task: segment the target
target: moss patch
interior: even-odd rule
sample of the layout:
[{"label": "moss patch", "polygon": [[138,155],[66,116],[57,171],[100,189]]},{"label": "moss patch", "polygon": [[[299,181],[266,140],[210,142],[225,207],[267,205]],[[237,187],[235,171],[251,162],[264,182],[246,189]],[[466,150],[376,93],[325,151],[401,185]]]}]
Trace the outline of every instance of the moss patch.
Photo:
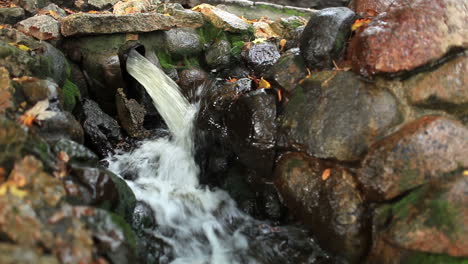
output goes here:
[{"label": "moss patch", "polygon": [[304,17],[307,16],[306,13],[291,9],[283,9],[277,8],[273,6],[261,4],[257,5],[254,6],[257,7],[257,8],[271,11],[279,14],[283,14],[293,16],[300,16]]},{"label": "moss patch", "polygon": [[133,230],[127,222],[121,216],[114,213],[109,212],[110,215],[113,223],[120,227],[126,239],[125,241],[129,244],[130,248],[133,252],[136,252],[137,248],[136,243],[137,239],[135,234]]},{"label": "moss patch", "polygon": [[75,84],[68,79],[67,79],[63,87],[64,108],[67,111],[71,112],[74,110],[77,100],[81,97],[79,89]]},{"label": "moss patch", "polygon": [[431,254],[418,252],[413,254],[412,254],[401,263],[408,264],[442,264],[440,263],[447,264],[468,264],[468,259],[466,258],[460,258],[452,257],[447,255]]}]

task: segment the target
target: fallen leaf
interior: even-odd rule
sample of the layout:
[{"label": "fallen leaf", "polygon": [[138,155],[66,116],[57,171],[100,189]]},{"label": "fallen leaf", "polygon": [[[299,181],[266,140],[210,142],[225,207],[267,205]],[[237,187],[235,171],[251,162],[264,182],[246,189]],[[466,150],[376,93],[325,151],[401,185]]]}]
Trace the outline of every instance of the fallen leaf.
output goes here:
[{"label": "fallen leaf", "polygon": [[30,127],[35,123],[48,119],[56,115],[56,113],[52,111],[48,111],[47,108],[49,107],[49,103],[48,98],[44,100],[40,101],[34,106],[30,109],[23,115],[20,117],[19,122],[23,124],[29,127]]},{"label": "fallen leaf", "polygon": [[11,42],[7,44],[10,44],[8,45],[14,46],[18,48],[23,51],[30,51],[31,49],[27,46],[25,45],[12,42]]},{"label": "fallen leaf", "polygon": [[227,82],[232,83],[237,81],[239,79],[229,77],[229,79],[227,79]]},{"label": "fallen leaf", "polygon": [[259,79],[258,89],[267,89],[271,88],[271,84],[266,80],[262,77],[261,77],[260,81]]},{"label": "fallen leaf", "polygon": [[60,15],[56,12],[52,10],[49,10],[48,14],[54,18],[55,19],[59,19],[60,17]]},{"label": "fallen leaf", "polygon": [[90,10],[92,11],[88,11],[87,13],[92,14],[101,14],[101,12],[100,11]]},{"label": "fallen leaf", "polygon": [[67,13],[72,14],[77,13],[67,8],[64,8],[64,9]]},{"label": "fallen leaf", "polygon": [[368,17],[373,17],[378,15],[379,13],[376,11],[372,9],[366,9],[366,13]]},{"label": "fallen leaf", "polygon": [[67,153],[63,151],[60,151],[58,155],[58,158],[59,160],[64,162],[67,163],[70,159]]},{"label": "fallen leaf", "polygon": [[311,69],[307,68],[306,69],[308,73],[304,78],[304,79],[301,80],[297,83],[301,84],[307,79],[311,78],[311,74],[312,75],[310,70]]},{"label": "fallen leaf", "polygon": [[137,34],[127,33],[126,36],[126,40],[129,41],[133,40],[137,40],[139,39],[139,35]]},{"label": "fallen leaf", "polygon": [[171,16],[171,14],[167,13],[162,14],[165,16]]},{"label": "fallen leaf", "polygon": [[124,9],[125,14],[131,14],[135,13],[135,9],[132,7],[128,7]]},{"label": "fallen leaf", "polygon": [[215,8],[215,7],[209,4],[202,4],[198,5],[192,8],[193,11],[201,12],[204,9],[211,9]]},{"label": "fallen leaf", "polygon": [[258,38],[252,41],[254,44],[257,44],[265,42],[267,39],[265,38]]},{"label": "fallen leaf", "polygon": [[284,50],[287,43],[287,40],[285,39],[281,39],[279,43],[280,51],[283,51]]},{"label": "fallen leaf", "polygon": [[468,170],[464,170],[463,173],[464,176],[468,176]]},{"label": "fallen leaf", "polygon": [[371,19],[369,18],[365,18],[361,19],[357,19],[353,24],[351,28],[353,30],[351,31],[355,31],[359,28],[363,26],[364,26],[368,25],[371,21]]},{"label": "fallen leaf", "polygon": [[275,90],[277,91],[278,101],[281,102],[282,100],[282,91],[279,89]]},{"label": "fallen leaf", "polygon": [[324,181],[328,179],[329,178],[331,173],[331,169],[327,168],[329,169],[325,169],[322,174],[322,180],[324,180]]}]

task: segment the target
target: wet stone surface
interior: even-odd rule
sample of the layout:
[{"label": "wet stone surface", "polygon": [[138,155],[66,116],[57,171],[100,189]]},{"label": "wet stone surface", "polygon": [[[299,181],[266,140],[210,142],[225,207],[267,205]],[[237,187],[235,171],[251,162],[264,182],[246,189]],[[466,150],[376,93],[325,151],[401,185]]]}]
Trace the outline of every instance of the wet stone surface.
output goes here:
[{"label": "wet stone surface", "polygon": [[446,173],[453,171],[459,166],[468,166],[468,157],[465,153],[468,146],[468,129],[457,121],[442,117],[434,116],[427,116],[405,125],[397,132],[372,146],[363,162],[357,177],[369,198],[373,200],[389,200],[432,180],[439,179]]},{"label": "wet stone surface", "polygon": [[322,246],[337,256],[341,256],[352,263],[358,263],[367,251],[370,241],[370,223],[365,212],[366,208],[364,199],[351,172],[343,168],[335,167],[331,163],[310,157],[302,153],[285,153],[277,162],[275,170],[275,184],[290,211],[291,215],[295,217],[309,228]]},{"label": "wet stone surface", "polygon": [[347,39],[351,32],[351,26],[354,22],[355,14],[353,11],[345,7],[337,7],[335,8],[327,8],[312,14],[310,19],[302,34],[300,45],[301,52],[309,68],[314,69],[327,69],[333,67],[333,61],[339,60],[343,54]]},{"label": "wet stone surface", "polygon": [[277,62],[280,57],[280,54],[276,43],[268,42],[261,42],[263,43],[254,44],[247,48],[242,51],[242,57],[248,66],[250,66],[254,71],[260,75],[265,72],[273,65]]}]

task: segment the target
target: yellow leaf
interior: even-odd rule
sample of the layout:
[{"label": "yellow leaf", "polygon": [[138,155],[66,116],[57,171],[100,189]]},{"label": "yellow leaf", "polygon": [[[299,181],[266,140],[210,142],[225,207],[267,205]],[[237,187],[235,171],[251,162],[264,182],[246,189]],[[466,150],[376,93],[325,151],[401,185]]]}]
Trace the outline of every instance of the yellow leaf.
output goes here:
[{"label": "yellow leaf", "polygon": [[262,77],[261,78],[259,81],[259,85],[258,88],[261,89],[267,89],[271,88],[271,84],[266,80]]},{"label": "yellow leaf", "polygon": [[21,50],[26,51],[30,51],[31,50],[28,46],[21,44],[17,45],[17,47]]},{"label": "yellow leaf", "polygon": [[252,41],[252,42],[256,44],[262,43],[266,41],[266,38],[258,38]]},{"label": "yellow leaf", "polygon": [[11,194],[20,198],[24,198],[27,194],[27,191],[21,190],[15,186],[10,186],[9,190]]},{"label": "yellow leaf", "polygon": [[0,30],[4,28],[4,25],[0,25]]},{"label": "yellow leaf", "polygon": [[0,188],[0,196],[1,196],[5,195],[8,189],[8,185],[9,184],[5,183],[1,185]]},{"label": "yellow leaf", "polygon": [[464,176],[468,176],[468,170],[464,170],[463,174]]},{"label": "yellow leaf", "polygon": [[215,7],[209,4],[201,4],[199,5],[198,5],[192,8],[193,12],[194,11],[200,12],[203,9],[212,9]]},{"label": "yellow leaf", "polygon": [[162,14],[165,16],[171,16],[171,14],[167,13]]}]

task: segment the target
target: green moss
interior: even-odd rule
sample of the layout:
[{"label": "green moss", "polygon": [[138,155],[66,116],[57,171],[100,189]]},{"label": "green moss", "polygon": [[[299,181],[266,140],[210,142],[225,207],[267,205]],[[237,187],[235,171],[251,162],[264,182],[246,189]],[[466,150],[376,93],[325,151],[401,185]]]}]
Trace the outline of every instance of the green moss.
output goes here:
[{"label": "green moss", "polygon": [[231,56],[235,57],[236,58],[240,56],[242,49],[245,43],[244,41],[236,41],[231,44]]},{"label": "green moss", "polygon": [[119,215],[114,213],[109,212],[110,215],[113,223],[121,228],[122,232],[123,232],[125,237],[125,241],[129,244],[130,248],[133,252],[136,252],[137,248],[136,242],[137,240],[136,236],[133,230],[129,224]]},{"label": "green moss", "polygon": [[199,67],[200,66],[199,59],[196,57],[184,57],[184,59],[183,59],[185,68]]},{"label": "green moss", "polygon": [[306,13],[295,10],[289,9],[280,9],[273,6],[261,4],[257,5],[254,6],[261,9],[262,9],[271,11],[279,14],[283,14],[293,16],[299,16],[303,17],[307,16]]},{"label": "green moss", "polygon": [[117,207],[113,211],[120,215],[124,216],[126,220],[130,222],[133,214],[134,209],[136,205],[136,198],[134,194],[130,188],[125,181],[116,175],[109,171],[107,172],[111,179],[114,183],[117,189],[119,198],[119,203]]},{"label": "green moss", "polygon": [[403,167],[402,173],[402,177],[399,182],[399,190],[404,191],[412,188],[415,187],[415,183],[417,183],[419,178],[421,174],[418,169],[411,169],[411,166],[408,161]]},{"label": "green moss", "polygon": [[200,37],[202,44],[209,44],[219,39],[228,40],[226,33],[222,30],[215,27],[210,23],[205,23],[203,26],[197,29],[197,32]]},{"label": "green moss", "polygon": [[418,189],[411,192],[403,198],[394,204],[391,209],[394,216],[399,219],[404,219],[408,217],[411,208],[418,207],[420,202],[421,202],[423,194],[425,193],[425,187]]},{"label": "green moss", "polygon": [[306,99],[304,91],[302,87],[303,86],[297,86],[292,97],[291,98],[290,102],[288,102],[288,115],[293,115],[298,112],[303,107],[306,102]]},{"label": "green moss", "polygon": [[412,254],[401,263],[408,264],[461,264],[468,264],[468,259],[466,258],[460,258],[452,257],[447,255],[431,254],[419,252]]},{"label": "green moss", "polygon": [[174,67],[174,63],[172,58],[170,54],[166,51],[162,50],[158,50],[156,53],[158,58],[161,65],[164,69],[173,69]]},{"label": "green moss", "polygon": [[446,200],[440,199],[432,199],[429,204],[430,212],[430,216],[427,220],[427,224],[443,231],[449,235],[457,232],[459,227],[457,219],[459,214],[457,209],[450,205]]},{"label": "green moss", "polygon": [[64,108],[67,111],[72,112],[75,107],[77,99],[78,97],[78,99],[81,97],[79,89],[75,84],[68,79],[67,79],[63,87]]}]

